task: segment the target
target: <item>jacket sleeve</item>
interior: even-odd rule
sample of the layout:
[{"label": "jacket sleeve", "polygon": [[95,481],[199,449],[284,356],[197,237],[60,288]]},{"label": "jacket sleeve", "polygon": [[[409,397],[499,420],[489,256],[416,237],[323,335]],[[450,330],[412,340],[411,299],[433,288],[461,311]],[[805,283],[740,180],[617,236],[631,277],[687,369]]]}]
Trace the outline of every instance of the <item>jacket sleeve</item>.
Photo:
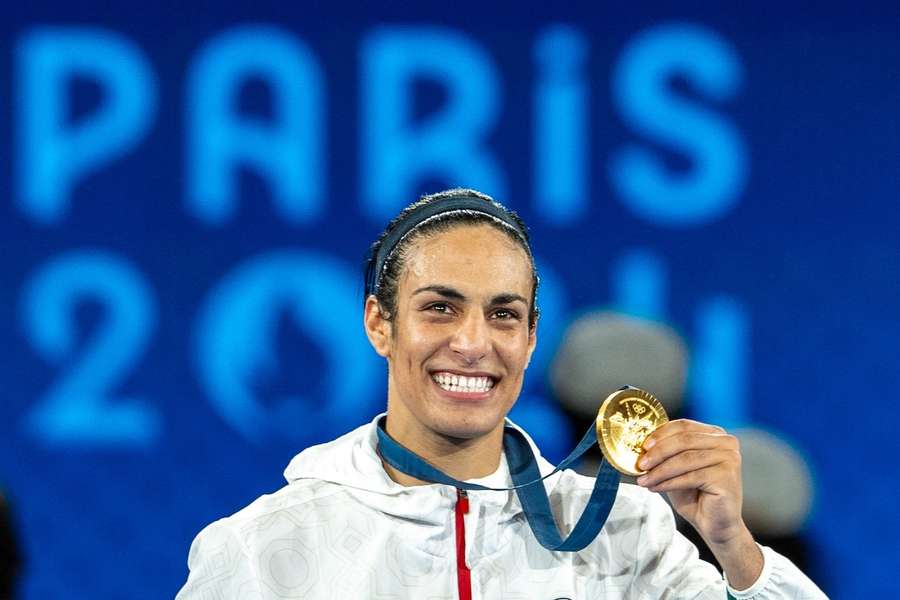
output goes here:
[{"label": "jacket sleeve", "polygon": [[648,494],[646,516],[639,540],[634,582],[638,597],[669,598],[699,598],[713,600],[723,600],[729,595],[736,599],[773,600],[779,599],[802,600],[819,600],[827,598],[823,592],[789,560],[768,547],[761,546],[764,558],[764,567],[757,581],[748,589],[740,591],[731,588],[712,564],[700,559],[696,547],[676,530],[673,511],[658,494]]},{"label": "jacket sleeve", "polygon": [[801,571],[788,559],[766,546],[760,546],[765,560],[763,570],[756,582],[748,589],[740,591],[728,587],[729,594],[737,600],[754,599],[758,600],[787,598],[799,600],[827,600],[827,596]]},{"label": "jacket sleeve", "polygon": [[191,544],[188,559],[189,574],[187,581],[176,596],[175,600],[205,600],[212,598],[219,600],[256,600],[262,597],[252,562],[242,543],[231,527],[227,519],[222,519],[211,524],[199,533]]}]

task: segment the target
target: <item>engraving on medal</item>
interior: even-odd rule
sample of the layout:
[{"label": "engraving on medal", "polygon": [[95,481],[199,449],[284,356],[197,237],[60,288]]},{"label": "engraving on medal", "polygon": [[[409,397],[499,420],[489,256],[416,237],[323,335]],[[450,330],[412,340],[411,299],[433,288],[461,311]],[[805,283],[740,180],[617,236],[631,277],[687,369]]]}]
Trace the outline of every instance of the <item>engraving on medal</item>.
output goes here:
[{"label": "engraving on medal", "polygon": [[645,473],[637,467],[637,462],[643,453],[642,445],[646,438],[654,431],[669,420],[664,409],[652,394],[637,388],[629,387],[613,393],[604,401],[598,413],[596,424],[598,443],[605,458],[615,468],[625,474],[635,476]]}]

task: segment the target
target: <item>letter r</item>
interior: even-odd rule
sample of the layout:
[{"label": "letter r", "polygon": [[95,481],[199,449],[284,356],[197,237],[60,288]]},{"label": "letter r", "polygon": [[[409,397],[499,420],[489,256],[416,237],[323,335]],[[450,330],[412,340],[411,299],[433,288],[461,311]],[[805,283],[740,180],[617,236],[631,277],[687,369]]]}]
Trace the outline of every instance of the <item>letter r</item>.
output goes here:
[{"label": "letter r", "polygon": [[[485,146],[485,139],[498,119],[499,77],[486,53],[470,39],[452,31],[431,27],[392,27],[377,29],[363,44],[361,62],[361,195],[365,212],[379,222],[387,221],[404,205],[411,201],[417,185],[429,178],[439,177],[453,185],[476,187],[502,198],[507,194],[501,167]],[[414,117],[414,85],[417,79],[435,81],[446,91],[446,100],[440,108],[420,119]]]}]

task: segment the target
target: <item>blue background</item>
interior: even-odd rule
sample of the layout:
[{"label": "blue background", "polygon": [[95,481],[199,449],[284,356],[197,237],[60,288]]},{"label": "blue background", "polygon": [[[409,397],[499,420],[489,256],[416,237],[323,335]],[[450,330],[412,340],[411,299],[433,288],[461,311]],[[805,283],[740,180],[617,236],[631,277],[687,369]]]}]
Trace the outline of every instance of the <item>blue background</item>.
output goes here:
[{"label": "blue background", "polygon": [[900,209],[900,16],[888,8],[677,7],[498,5],[290,5],[260,1],[250,7],[165,3],[125,7],[51,5],[10,8],[0,24],[0,212],[0,360],[4,400],[0,405],[0,484],[13,505],[27,561],[23,597],[170,598],[185,579],[188,544],[199,528],[281,485],[281,471],[294,453],[365,422],[384,406],[384,368],[367,346],[361,327],[362,261],[368,245],[392,213],[421,193],[455,185],[479,187],[520,212],[531,227],[544,282],[539,350],[516,414],[552,457],[560,458],[573,440],[544,376],[566,325],[587,310],[605,306],[663,321],[680,331],[692,348],[685,409],[697,419],[767,428],[795,445],[814,473],[816,499],[804,532],[813,549],[812,576],[836,599],[889,593],[889,568],[900,560],[896,494],[896,363]]}]

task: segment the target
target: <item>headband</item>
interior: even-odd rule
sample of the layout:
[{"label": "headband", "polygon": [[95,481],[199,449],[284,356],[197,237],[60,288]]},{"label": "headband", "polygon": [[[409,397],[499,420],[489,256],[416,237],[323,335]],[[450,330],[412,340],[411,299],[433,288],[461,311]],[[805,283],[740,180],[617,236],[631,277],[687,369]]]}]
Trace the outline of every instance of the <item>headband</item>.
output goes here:
[{"label": "headband", "polygon": [[465,211],[481,213],[498,220],[509,227],[527,244],[527,235],[520,225],[514,222],[506,209],[483,199],[471,196],[436,200],[424,204],[410,212],[383,238],[376,255],[369,264],[366,279],[365,297],[376,293],[386,263],[399,243],[408,234],[425,221],[442,214]]}]

